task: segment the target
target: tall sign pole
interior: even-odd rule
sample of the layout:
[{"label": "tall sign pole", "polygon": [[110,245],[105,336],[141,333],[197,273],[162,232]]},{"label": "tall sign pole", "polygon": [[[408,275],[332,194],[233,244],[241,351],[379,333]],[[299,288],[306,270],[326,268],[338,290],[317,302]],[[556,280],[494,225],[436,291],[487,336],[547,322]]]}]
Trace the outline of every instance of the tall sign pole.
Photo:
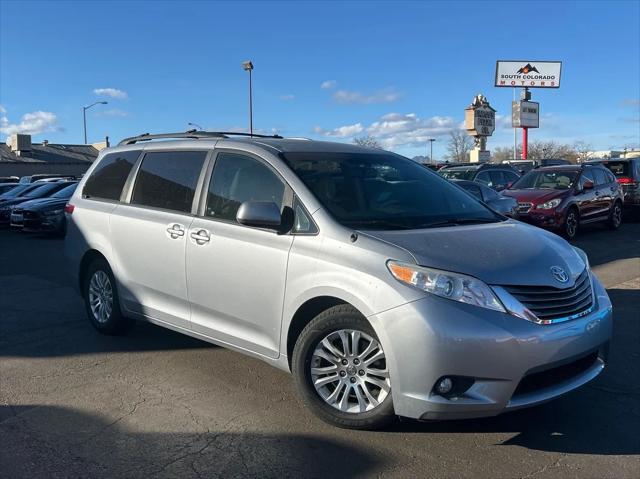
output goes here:
[{"label": "tall sign pole", "polygon": [[[559,88],[562,63],[557,61],[496,61],[495,87],[510,87],[514,89],[514,99],[512,103],[512,125],[514,129],[514,159],[516,155],[516,139],[515,128],[522,128],[522,148],[521,159],[528,159],[528,128],[539,128],[539,103],[532,102],[529,88]],[[519,103],[515,101],[515,90],[519,86],[522,90]]]},{"label": "tall sign pole", "polygon": [[495,129],[495,114],[496,110],[492,108],[484,95],[478,94],[473,100],[471,104],[465,110],[465,128],[470,136],[474,137],[475,148],[470,152],[470,162],[490,162],[490,152],[486,148],[487,138],[492,135]]}]

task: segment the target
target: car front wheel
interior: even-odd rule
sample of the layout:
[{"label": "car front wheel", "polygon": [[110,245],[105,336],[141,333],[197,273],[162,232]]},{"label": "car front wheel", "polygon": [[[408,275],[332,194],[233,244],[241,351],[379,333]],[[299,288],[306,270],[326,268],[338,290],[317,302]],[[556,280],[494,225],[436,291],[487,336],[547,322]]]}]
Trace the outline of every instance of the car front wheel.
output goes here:
[{"label": "car front wheel", "polygon": [[378,429],[388,424],[395,417],[392,403],[390,378],[386,354],[371,325],[357,310],[347,305],[338,305],[320,314],[307,325],[296,342],[292,363],[292,367],[297,388],[305,404],[321,419],[339,427],[359,429]]},{"label": "car front wheel", "polygon": [[616,202],[613,207],[610,215],[609,222],[609,228],[613,230],[617,229],[621,226],[622,222],[622,206],[620,202]]}]

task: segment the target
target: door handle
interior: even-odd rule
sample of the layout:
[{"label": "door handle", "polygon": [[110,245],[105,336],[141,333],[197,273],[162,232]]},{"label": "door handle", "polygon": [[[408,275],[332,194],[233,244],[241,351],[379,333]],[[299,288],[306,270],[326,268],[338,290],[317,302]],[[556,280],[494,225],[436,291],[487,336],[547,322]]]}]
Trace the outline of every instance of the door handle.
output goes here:
[{"label": "door handle", "polygon": [[168,236],[172,239],[177,239],[184,236],[185,232],[184,226],[180,224],[176,223],[172,223],[174,224],[169,224],[166,230]]},{"label": "door handle", "polygon": [[204,229],[200,229],[198,230],[193,230],[190,234],[191,239],[194,240],[197,245],[202,245],[210,241],[210,235],[208,231]]}]

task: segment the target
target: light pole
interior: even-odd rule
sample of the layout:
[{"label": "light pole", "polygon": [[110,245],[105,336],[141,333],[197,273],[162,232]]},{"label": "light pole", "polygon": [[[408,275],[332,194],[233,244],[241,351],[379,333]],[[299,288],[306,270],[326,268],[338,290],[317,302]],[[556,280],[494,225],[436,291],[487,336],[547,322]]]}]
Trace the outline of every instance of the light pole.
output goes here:
[{"label": "light pole", "polygon": [[86,110],[98,104],[103,104],[105,105],[109,103],[106,101],[99,101],[87,106],[83,106],[83,116],[84,136],[84,144],[87,144],[87,138],[86,119]]},{"label": "light pole", "polygon": [[242,63],[242,65],[244,70],[249,72],[249,111],[250,135],[253,135],[252,108],[252,75],[253,65],[251,61],[246,61]]},{"label": "light pole", "polygon": [[428,141],[430,142],[430,163],[433,164],[433,142],[436,141],[434,138],[430,138]]},{"label": "light pole", "polygon": [[205,130],[203,128],[203,127],[195,123],[189,122],[188,121],[188,125],[191,126],[195,127],[201,131]]}]

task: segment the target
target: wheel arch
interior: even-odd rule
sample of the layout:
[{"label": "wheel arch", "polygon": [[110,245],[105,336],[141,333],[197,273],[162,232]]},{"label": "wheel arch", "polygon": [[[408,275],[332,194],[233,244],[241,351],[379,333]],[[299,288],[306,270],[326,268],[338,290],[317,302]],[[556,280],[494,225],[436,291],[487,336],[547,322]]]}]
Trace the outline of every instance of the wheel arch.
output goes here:
[{"label": "wheel arch", "polygon": [[90,264],[96,259],[100,258],[105,260],[108,264],[107,258],[99,251],[95,249],[91,249],[86,251],[81,260],[79,265],[78,274],[78,287],[83,298],[84,296],[84,290],[83,286],[85,281],[85,276]]}]

